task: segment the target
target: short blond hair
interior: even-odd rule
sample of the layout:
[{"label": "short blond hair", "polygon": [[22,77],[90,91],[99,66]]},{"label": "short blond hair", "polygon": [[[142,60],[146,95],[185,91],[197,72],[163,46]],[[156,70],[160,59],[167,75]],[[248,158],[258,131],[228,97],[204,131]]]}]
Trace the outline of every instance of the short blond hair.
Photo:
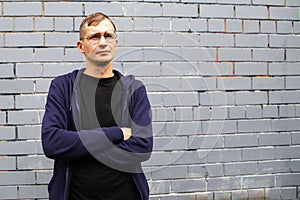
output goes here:
[{"label": "short blond hair", "polygon": [[85,25],[90,26],[96,26],[101,22],[106,19],[108,19],[110,21],[114,28],[114,32],[116,32],[116,27],[113,21],[110,17],[103,13],[99,12],[92,14],[84,18],[80,26],[80,39],[83,39],[85,32]]}]

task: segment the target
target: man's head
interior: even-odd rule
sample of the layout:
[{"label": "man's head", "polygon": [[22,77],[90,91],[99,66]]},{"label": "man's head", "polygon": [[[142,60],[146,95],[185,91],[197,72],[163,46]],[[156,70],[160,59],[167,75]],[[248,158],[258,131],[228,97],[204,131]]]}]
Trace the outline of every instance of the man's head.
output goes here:
[{"label": "man's head", "polygon": [[88,16],[82,21],[80,28],[80,39],[77,43],[78,50],[85,55],[86,63],[86,67],[94,66],[99,66],[104,67],[110,65],[112,65],[112,61],[115,55],[115,51],[118,45],[118,41],[115,34],[116,30],[116,27],[113,21],[106,15],[102,13],[96,13]]}]

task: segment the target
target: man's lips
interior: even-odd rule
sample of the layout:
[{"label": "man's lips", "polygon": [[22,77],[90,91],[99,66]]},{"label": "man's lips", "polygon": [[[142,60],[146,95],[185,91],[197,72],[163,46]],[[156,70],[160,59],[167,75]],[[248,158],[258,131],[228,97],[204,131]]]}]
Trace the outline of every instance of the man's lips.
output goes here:
[{"label": "man's lips", "polygon": [[107,54],[111,52],[107,50],[100,50],[102,51],[97,51],[96,54]]}]

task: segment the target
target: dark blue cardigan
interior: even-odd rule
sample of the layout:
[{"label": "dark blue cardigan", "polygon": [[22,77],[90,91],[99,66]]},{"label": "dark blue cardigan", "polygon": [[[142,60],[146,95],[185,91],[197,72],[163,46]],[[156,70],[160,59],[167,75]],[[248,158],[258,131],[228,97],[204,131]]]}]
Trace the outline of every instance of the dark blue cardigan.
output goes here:
[{"label": "dark blue cardigan", "polygon": [[[132,173],[133,179],[139,191],[142,200],[147,200],[149,197],[149,188],[140,163],[150,158],[153,144],[151,116],[151,110],[145,87],[140,81],[135,80],[134,76],[123,76],[120,72],[113,70],[119,79],[118,85],[121,89],[122,120],[119,127],[99,128],[91,130],[83,130],[79,131],[80,119],[80,92],[78,84],[81,75],[84,69],[80,70],[76,70],[68,74],[57,77],[51,83],[47,99],[46,107],[42,125],[42,143],[44,152],[47,157],[55,160],[53,175],[48,187],[50,200],[67,200],[70,180],[72,173],[72,161],[76,160],[91,154],[102,162],[111,167],[120,170]],[[132,128],[132,137],[128,140],[124,141],[122,132],[120,127],[128,127]]]}]

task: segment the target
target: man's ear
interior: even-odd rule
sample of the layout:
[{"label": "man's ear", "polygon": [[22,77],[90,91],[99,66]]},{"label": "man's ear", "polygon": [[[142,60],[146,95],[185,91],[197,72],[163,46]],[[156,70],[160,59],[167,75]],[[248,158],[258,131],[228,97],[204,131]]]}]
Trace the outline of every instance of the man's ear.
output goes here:
[{"label": "man's ear", "polygon": [[84,53],[84,46],[82,41],[78,41],[77,43],[77,47],[80,53]]}]

